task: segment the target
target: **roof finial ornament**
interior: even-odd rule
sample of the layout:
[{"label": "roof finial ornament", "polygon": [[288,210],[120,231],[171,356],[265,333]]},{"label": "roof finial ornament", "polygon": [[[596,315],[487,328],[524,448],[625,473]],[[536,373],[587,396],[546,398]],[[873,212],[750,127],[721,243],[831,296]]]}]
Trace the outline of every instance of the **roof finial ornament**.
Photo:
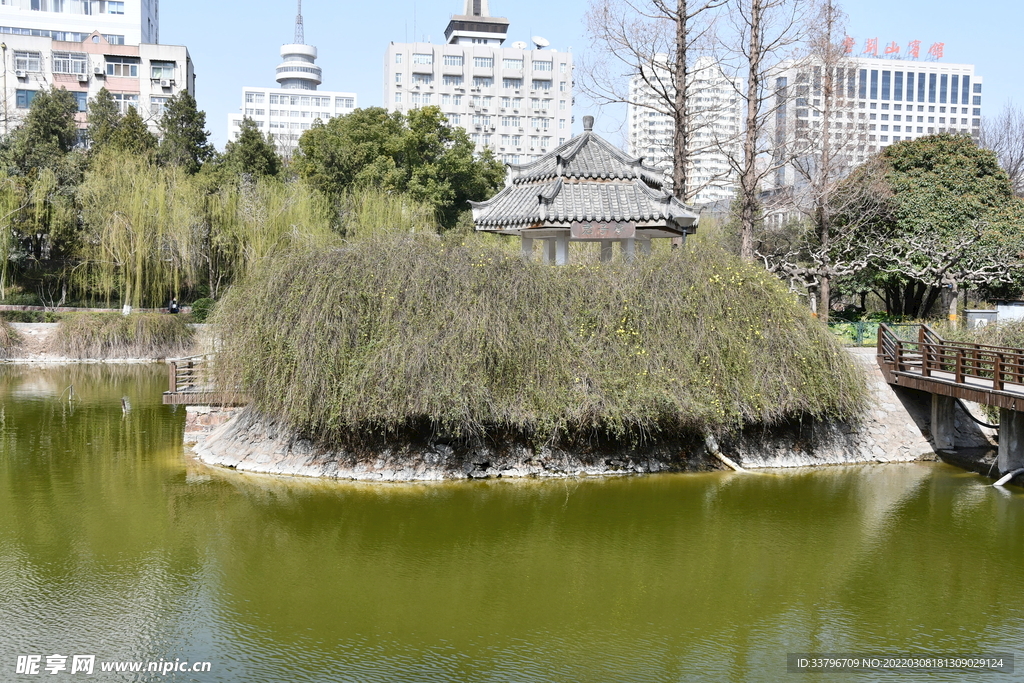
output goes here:
[{"label": "roof finial ornament", "polygon": [[583,122],[584,132],[592,132],[594,124],[594,117],[589,115],[583,117]]}]

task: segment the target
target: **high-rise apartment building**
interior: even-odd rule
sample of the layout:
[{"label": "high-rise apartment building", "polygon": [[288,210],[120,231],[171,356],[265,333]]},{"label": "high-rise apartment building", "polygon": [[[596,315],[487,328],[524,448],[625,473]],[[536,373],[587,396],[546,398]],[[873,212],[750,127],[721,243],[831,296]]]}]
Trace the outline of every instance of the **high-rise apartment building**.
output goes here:
[{"label": "high-rise apartment building", "polygon": [[[686,202],[693,204],[706,204],[731,199],[737,191],[737,176],[730,162],[730,156],[738,160],[742,148],[740,136],[742,109],[737,83],[727,77],[717,62],[708,57],[700,57],[690,73],[690,101],[692,141],[686,155],[690,194]],[[673,98],[675,93],[669,71],[656,65],[667,57],[661,55],[654,66],[645,67],[643,74],[634,75],[630,80],[627,110],[628,130],[628,150],[631,155],[643,158],[646,165],[661,169],[668,178],[672,178],[674,161],[674,119],[668,112],[669,105],[659,91]]]},{"label": "high-rise apartment building", "polygon": [[304,31],[300,0],[299,1],[294,43],[283,45],[280,52],[283,61],[276,69],[277,87],[244,87],[242,91],[242,104],[238,113],[228,114],[228,140],[237,139],[243,119],[249,117],[262,132],[271,134],[281,155],[288,159],[297,145],[299,137],[317,120],[325,122],[331,118],[349,113],[357,106],[355,93],[320,91],[316,90],[322,82],[322,70],[315,63],[318,55],[317,48],[304,43]]},{"label": "high-rise apartment building", "polygon": [[464,127],[479,150],[491,149],[498,159],[513,164],[525,163],[538,158],[571,137],[573,97],[573,54],[547,48],[547,41],[537,36],[531,49],[524,41],[504,47],[509,24],[507,19],[490,16],[488,0],[466,0],[463,14],[452,16],[445,31],[447,42],[443,45],[427,43],[390,43],[385,54],[385,106],[403,112],[423,106],[439,106],[451,125]]},{"label": "high-rise apartment building", "polygon": [[810,158],[821,144],[824,116],[830,117],[829,143],[842,153],[850,169],[890,144],[929,135],[947,133],[980,136],[983,79],[976,75],[974,65],[865,57],[847,57],[833,72],[834,93],[829,104],[825,100],[823,67],[812,60],[785,62],[776,80],[779,106],[774,120],[777,159],[781,165],[774,178],[775,187],[788,187],[801,182],[797,168],[801,158],[800,150],[802,145]]},{"label": "high-rise apartment building", "polygon": [[5,133],[25,116],[36,93],[51,86],[63,87],[73,94],[79,106],[78,122],[83,128],[86,122],[87,101],[105,87],[114,97],[124,113],[133,106],[154,130],[168,100],[183,89],[194,93],[194,69],[186,47],[157,44],[159,29],[158,0],[14,0],[0,3],[0,54],[4,62],[4,76],[1,83],[4,99],[0,129]]}]

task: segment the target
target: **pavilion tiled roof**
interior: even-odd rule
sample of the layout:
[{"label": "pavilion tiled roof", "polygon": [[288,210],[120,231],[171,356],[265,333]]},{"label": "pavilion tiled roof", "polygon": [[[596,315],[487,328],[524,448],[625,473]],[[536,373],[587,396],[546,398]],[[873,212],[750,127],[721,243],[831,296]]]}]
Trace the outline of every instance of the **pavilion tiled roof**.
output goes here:
[{"label": "pavilion tiled roof", "polygon": [[680,232],[691,230],[698,217],[695,212],[663,189],[665,181],[660,171],[643,165],[641,159],[633,158],[589,130],[529,164],[510,165],[507,187],[485,202],[470,202],[477,230],[515,230],[569,224],[579,221],[621,221],[660,226]]}]

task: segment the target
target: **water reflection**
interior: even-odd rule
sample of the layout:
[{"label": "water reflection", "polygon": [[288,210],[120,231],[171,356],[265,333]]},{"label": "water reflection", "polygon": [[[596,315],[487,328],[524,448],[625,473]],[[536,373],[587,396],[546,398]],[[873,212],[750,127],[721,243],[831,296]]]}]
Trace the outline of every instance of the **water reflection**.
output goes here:
[{"label": "water reflection", "polygon": [[[183,455],[180,438],[183,414],[158,404],[166,370],[161,366],[82,366],[43,370],[0,366],[0,614],[6,630],[0,640],[0,667],[12,667],[17,653],[87,652],[109,659],[187,658],[213,661],[213,672],[194,676],[199,681],[381,680],[537,681],[558,680],[776,680],[784,675],[786,651],[973,652],[1012,650],[1023,634],[1022,610],[1005,593],[1024,557],[1022,495],[998,495],[979,478],[943,465],[895,465],[747,475],[695,474],[566,481],[478,482],[420,485],[341,484],[258,476],[207,468]],[[77,398],[69,404],[64,388],[73,383]],[[133,410],[123,415],[120,397],[128,396]]]}]

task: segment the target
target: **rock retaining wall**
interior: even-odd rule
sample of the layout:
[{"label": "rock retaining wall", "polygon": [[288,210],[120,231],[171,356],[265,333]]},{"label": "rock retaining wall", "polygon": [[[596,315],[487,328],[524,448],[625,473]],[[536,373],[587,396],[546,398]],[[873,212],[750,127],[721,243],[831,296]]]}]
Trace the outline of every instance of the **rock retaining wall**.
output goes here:
[{"label": "rock retaining wall", "polygon": [[[194,448],[205,463],[254,472],[377,481],[399,481],[497,477],[568,476],[719,469],[724,466],[708,453],[703,439],[695,436],[692,440],[636,449],[606,448],[591,445],[573,450],[538,448],[511,440],[473,446],[446,443],[429,439],[366,452],[318,449],[310,442],[247,408],[214,430]],[[746,468],[773,468],[875,462],[903,462],[935,458],[929,439],[930,395],[889,386],[876,365],[873,349],[849,349],[856,363],[863,368],[870,393],[870,409],[857,424],[808,420],[765,428],[749,428],[720,444],[720,451]],[[958,446],[990,446],[992,433],[977,426],[958,408]]]}]

